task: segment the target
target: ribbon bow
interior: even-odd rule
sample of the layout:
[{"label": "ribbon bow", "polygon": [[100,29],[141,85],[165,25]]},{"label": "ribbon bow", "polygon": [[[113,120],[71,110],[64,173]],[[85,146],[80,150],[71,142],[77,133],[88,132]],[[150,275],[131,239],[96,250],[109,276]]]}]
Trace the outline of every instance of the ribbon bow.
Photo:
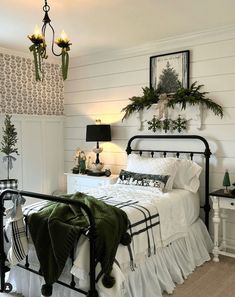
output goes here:
[{"label": "ribbon bow", "polygon": [[158,119],[160,119],[164,116],[166,117],[164,118],[168,118],[168,109],[167,107],[168,103],[171,99],[171,97],[165,93],[164,93],[159,96],[159,100],[157,105],[157,109],[159,109],[159,114]]},{"label": "ribbon bow", "polygon": [[8,160],[9,164],[9,168],[12,169],[13,167],[13,161],[16,161],[16,158],[10,155],[6,156],[3,157],[3,162],[7,162]]}]

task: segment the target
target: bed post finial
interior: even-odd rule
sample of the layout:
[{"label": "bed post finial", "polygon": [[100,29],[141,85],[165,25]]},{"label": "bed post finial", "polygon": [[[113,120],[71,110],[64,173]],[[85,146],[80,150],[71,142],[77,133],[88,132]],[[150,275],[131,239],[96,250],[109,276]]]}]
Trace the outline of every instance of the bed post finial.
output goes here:
[{"label": "bed post finial", "polygon": [[132,150],[130,146],[128,145],[126,149],[127,155],[131,154]]}]

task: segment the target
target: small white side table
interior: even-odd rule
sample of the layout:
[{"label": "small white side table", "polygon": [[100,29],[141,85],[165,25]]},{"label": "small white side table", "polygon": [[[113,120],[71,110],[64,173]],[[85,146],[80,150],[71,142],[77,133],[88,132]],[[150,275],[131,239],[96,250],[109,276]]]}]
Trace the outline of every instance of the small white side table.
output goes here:
[{"label": "small white side table", "polygon": [[82,192],[87,189],[106,185],[116,183],[117,179],[118,179],[118,175],[112,175],[108,177],[104,176],[93,176],[82,174],[64,173],[67,177],[67,192],[68,194],[72,194],[78,191]]},{"label": "small white side table", "polygon": [[[223,255],[228,256],[235,258],[235,254],[227,251],[227,249],[231,250],[235,249],[235,247],[227,245],[226,238],[226,221],[228,216],[227,215],[226,210],[235,210],[235,196],[231,194],[228,194],[224,193],[224,189],[221,189],[214,192],[210,193],[210,196],[213,203],[213,208],[214,212],[213,216],[214,232],[214,241],[213,256],[214,254],[213,261],[215,262],[219,262],[219,255]],[[219,226],[222,221],[222,239],[220,243],[219,239]]]}]

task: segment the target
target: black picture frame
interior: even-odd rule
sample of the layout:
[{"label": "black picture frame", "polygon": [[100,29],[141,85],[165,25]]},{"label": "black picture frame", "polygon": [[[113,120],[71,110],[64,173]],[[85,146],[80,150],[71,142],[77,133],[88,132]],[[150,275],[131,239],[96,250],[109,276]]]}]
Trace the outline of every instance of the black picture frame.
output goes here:
[{"label": "black picture frame", "polygon": [[180,51],[158,55],[152,56],[150,58],[150,88],[159,89],[160,93],[174,93],[180,87],[189,88],[189,72],[190,54],[189,50],[183,50],[185,51]]}]

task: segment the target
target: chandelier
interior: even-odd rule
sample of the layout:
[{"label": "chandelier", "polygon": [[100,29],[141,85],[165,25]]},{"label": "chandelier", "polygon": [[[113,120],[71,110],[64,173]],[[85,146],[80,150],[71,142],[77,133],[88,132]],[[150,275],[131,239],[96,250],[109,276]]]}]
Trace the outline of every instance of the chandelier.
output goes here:
[{"label": "chandelier", "polygon": [[[36,24],[35,28],[34,33],[28,37],[33,44],[29,48],[31,52],[33,52],[34,61],[35,67],[36,80],[42,80],[43,77],[42,64],[43,59],[47,59],[47,54],[46,33],[47,26],[51,27],[52,33],[52,48],[51,46],[52,53],[56,56],[61,56],[61,62],[62,76],[65,81],[67,79],[69,59],[68,51],[70,50],[70,45],[71,45],[70,41],[64,31],[61,32],[61,36],[55,40],[55,33],[54,29],[51,24],[51,20],[49,17],[48,12],[50,11],[50,7],[47,3],[47,0],[45,0],[45,5],[43,6],[43,10],[45,13],[43,20],[43,24],[41,30],[39,28]],[[57,54],[54,49],[54,44],[56,43],[59,48],[61,48],[61,52]]]}]

